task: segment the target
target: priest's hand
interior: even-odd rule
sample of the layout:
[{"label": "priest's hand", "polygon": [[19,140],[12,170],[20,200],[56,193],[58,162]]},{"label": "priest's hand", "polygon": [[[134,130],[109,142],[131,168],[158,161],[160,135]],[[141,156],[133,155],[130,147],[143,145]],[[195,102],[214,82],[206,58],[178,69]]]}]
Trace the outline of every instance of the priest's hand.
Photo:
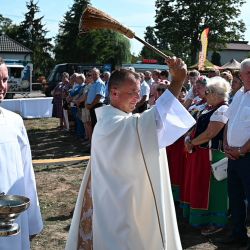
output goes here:
[{"label": "priest's hand", "polygon": [[171,75],[172,79],[172,82],[183,84],[184,81],[187,75],[187,67],[185,63],[181,58],[177,58],[174,56],[175,57],[171,57],[167,59],[166,58],[166,62],[169,67],[169,71]]},{"label": "priest's hand", "polygon": [[183,60],[179,58],[173,57],[169,57],[171,58],[166,59],[166,62],[169,67],[169,70],[172,78],[171,83],[168,89],[177,99],[179,95],[183,84],[187,74],[187,67]]}]

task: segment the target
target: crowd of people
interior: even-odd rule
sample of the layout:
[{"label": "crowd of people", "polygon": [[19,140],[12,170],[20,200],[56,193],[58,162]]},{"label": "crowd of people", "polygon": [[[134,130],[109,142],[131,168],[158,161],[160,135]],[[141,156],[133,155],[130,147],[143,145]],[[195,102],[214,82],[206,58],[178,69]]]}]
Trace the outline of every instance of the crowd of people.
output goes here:
[{"label": "crowd of people", "polygon": [[[222,230],[227,226],[229,216],[231,219],[233,228],[231,233],[223,239],[219,240],[219,243],[233,245],[237,248],[242,246],[247,245],[248,239],[246,226],[250,187],[250,129],[249,108],[250,100],[249,96],[250,88],[250,59],[245,59],[241,64],[241,71],[233,72],[228,70],[221,72],[215,71],[207,75],[202,75],[196,70],[190,71],[186,82],[186,86],[189,90],[183,103],[185,107],[196,120],[196,125],[187,133],[173,144],[167,147],[167,151],[173,195],[174,199],[181,207],[184,216],[193,227],[200,229],[202,235],[207,236],[212,235]],[[228,177],[221,180],[216,179],[216,175],[213,171],[212,165],[228,157],[228,161],[222,161],[228,165]]]},{"label": "crowd of people", "polygon": [[[95,68],[86,73],[75,73],[70,76],[67,72],[63,72],[62,79],[51,92],[53,98],[52,103],[53,105],[52,116],[60,119],[59,129],[69,132],[70,131],[76,134],[79,138],[83,139],[85,145],[85,149],[90,150],[92,133],[96,122],[96,118],[95,109],[104,105],[108,105],[110,103],[109,96],[109,84],[110,72],[106,71],[101,74],[99,69]],[[156,100],[168,86],[170,83],[168,80],[169,73],[167,70],[163,71],[156,70],[152,72],[148,71],[144,73],[140,72],[140,80],[141,84],[140,99],[137,103],[133,113],[141,113],[154,105]]]},{"label": "crowd of people", "polygon": [[[85,74],[75,73],[70,76],[66,71],[62,75],[62,80],[52,92],[53,98],[53,116],[60,119],[60,129],[74,132],[78,137],[83,139],[87,149],[91,151],[91,157],[81,185],[67,242],[66,249],[100,249],[104,250],[119,249],[182,249],[177,224],[175,211],[177,207],[182,210],[183,217],[204,236],[216,234],[227,226],[229,216],[232,222],[232,232],[219,243],[239,246],[247,246],[248,240],[246,221],[250,200],[250,59],[243,60],[239,72],[212,70],[206,75],[196,70],[187,71],[186,65],[181,59],[173,57],[166,60],[169,70],[163,71],[156,70],[136,73],[134,69],[120,69],[113,72],[101,72],[96,67]],[[22,175],[24,180],[21,184],[23,194],[31,198],[35,205],[34,210],[30,215],[36,217],[38,227],[33,230],[31,225],[26,224],[28,229],[24,238],[27,245],[27,236],[39,233],[42,228],[41,218],[34,180],[34,174],[31,170],[29,145],[23,124],[19,121],[12,124],[19,127],[12,130],[13,136],[21,149],[19,158],[24,157],[21,168],[27,168]],[[227,178],[218,180],[212,169],[212,165],[226,159],[228,165]],[[4,63],[0,61],[0,102],[6,93],[8,75]],[[17,115],[12,117],[7,111],[0,109],[0,126],[7,131],[10,127],[5,126],[7,120],[19,119]],[[12,177],[13,181],[0,186],[7,194],[17,178]],[[10,156],[2,155],[0,165],[1,174],[8,175],[7,167],[2,163],[2,159]],[[9,146],[9,141],[2,135],[0,147]],[[26,190],[26,178],[33,183],[32,189]],[[0,238],[0,246],[5,245],[10,243]],[[35,222],[31,217],[29,223]]]},{"label": "crowd of people", "polygon": [[75,73],[70,76],[66,71],[62,75],[62,80],[54,89],[51,93],[53,97],[53,107],[52,116],[60,119],[60,129],[67,131],[74,131],[78,137],[84,140],[85,145],[88,150],[90,149],[91,138],[93,129],[96,123],[95,109],[109,103],[108,98],[108,89],[107,84],[110,76],[110,72],[104,72],[101,77],[99,69],[94,68],[85,75],[84,73]]}]

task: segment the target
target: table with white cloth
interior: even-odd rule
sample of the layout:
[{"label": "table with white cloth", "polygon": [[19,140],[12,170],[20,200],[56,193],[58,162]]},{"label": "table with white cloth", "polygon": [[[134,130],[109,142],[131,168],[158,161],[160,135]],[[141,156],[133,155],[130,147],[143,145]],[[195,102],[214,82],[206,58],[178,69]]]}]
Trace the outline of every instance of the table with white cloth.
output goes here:
[{"label": "table with white cloth", "polygon": [[43,97],[41,98],[30,98],[10,99],[5,99],[0,105],[4,108],[19,114],[24,118],[43,118],[52,117],[52,97]]}]

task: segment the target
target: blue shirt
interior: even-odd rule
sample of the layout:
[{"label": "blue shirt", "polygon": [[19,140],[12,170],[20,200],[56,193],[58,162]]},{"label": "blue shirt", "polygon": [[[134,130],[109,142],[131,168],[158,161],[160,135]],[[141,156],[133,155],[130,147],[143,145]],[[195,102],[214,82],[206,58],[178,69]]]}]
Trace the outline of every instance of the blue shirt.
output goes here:
[{"label": "blue shirt", "polygon": [[86,103],[91,105],[94,100],[96,96],[96,95],[100,95],[102,96],[100,100],[101,103],[103,103],[105,98],[105,88],[106,90],[104,82],[99,78],[100,79],[98,79],[93,83],[92,84],[88,92],[87,99]]},{"label": "blue shirt", "polygon": [[79,85],[81,84],[79,84],[75,85],[70,91],[69,94],[72,98],[73,97],[79,94],[80,94],[83,89],[84,86],[85,88],[85,85],[83,84]]}]

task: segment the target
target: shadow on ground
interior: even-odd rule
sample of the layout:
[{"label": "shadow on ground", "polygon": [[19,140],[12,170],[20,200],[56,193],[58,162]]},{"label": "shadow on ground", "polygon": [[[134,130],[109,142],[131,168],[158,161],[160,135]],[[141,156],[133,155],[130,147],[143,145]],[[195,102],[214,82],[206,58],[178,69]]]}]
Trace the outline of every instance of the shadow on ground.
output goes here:
[{"label": "shadow on ground", "polygon": [[[27,130],[32,152],[32,158],[36,160],[39,159],[50,159],[68,157],[74,157],[88,155],[86,152],[86,147],[83,143],[83,139],[76,136],[75,132],[69,132],[61,130],[57,127],[57,122],[54,120],[48,119],[47,123],[41,119],[40,129],[38,123],[37,126],[31,128]],[[30,123],[30,121],[25,121],[26,125]]]}]

